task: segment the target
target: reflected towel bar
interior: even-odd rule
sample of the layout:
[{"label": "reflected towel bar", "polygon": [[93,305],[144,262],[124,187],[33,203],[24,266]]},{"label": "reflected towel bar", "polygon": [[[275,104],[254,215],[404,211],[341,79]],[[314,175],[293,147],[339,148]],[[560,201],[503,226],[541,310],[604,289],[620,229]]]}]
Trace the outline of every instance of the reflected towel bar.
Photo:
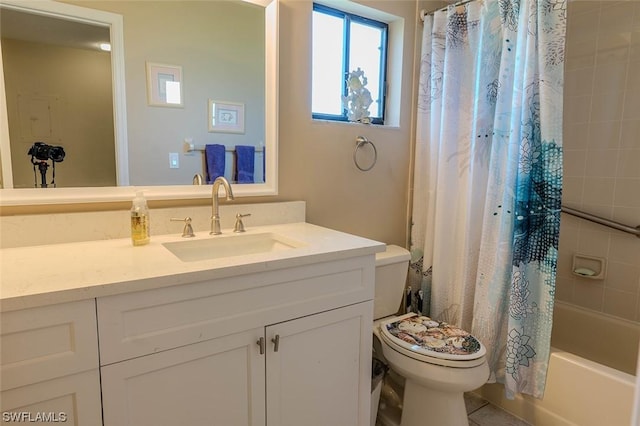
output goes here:
[{"label": "reflected towel bar", "polygon": [[[192,143],[186,142],[184,142],[184,152],[204,151],[205,149],[205,145],[197,145]],[[255,151],[256,153],[264,151],[264,147],[260,146],[256,146]],[[235,152],[235,148],[233,147],[225,147],[225,152]]]},{"label": "reflected towel bar", "polygon": [[602,225],[618,230],[634,235],[640,239],[640,225],[635,227],[623,224],[604,218],[593,215],[571,208],[565,206],[561,206],[561,211],[570,215],[577,217]]}]

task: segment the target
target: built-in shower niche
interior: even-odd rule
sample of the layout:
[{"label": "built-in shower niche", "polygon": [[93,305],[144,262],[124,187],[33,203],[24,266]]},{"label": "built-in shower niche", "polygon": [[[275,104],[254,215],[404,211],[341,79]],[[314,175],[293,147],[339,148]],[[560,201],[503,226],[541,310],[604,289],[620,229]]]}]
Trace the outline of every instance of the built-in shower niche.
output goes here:
[{"label": "built-in shower niche", "polygon": [[606,265],[607,263],[605,258],[586,255],[582,254],[574,253],[573,258],[572,273],[578,277],[596,280],[606,280]]}]

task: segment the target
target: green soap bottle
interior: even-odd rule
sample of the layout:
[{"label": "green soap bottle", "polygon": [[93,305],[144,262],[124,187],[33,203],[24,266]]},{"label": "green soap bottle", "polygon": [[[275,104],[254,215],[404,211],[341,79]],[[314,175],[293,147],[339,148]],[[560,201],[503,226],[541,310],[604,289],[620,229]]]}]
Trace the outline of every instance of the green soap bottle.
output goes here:
[{"label": "green soap bottle", "polygon": [[133,246],[139,246],[148,244],[150,240],[149,211],[146,200],[141,190],[136,193],[131,210],[131,238]]}]

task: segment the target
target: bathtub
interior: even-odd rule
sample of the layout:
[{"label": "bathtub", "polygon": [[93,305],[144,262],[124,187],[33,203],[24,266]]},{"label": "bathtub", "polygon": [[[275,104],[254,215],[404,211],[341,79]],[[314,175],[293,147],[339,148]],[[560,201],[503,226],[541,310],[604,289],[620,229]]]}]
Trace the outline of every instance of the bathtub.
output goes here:
[{"label": "bathtub", "polygon": [[553,347],[630,374],[635,375],[636,370],[637,354],[640,338],[640,324],[575,306],[564,302],[555,301],[554,320],[551,343]]},{"label": "bathtub", "polygon": [[[635,376],[620,369],[635,372],[640,326],[634,323],[603,315],[556,301],[553,337],[545,393],[542,399],[519,395],[513,400],[505,399],[503,386],[499,384],[487,384],[475,392],[482,397],[534,425],[545,426],[567,425],[592,426],[627,426],[631,423],[634,399]],[[620,370],[592,360],[592,358],[611,365],[617,365]],[[565,349],[578,352],[591,359],[569,352]],[[562,345],[563,349],[555,347],[556,343]],[[582,327],[586,323],[590,326]]]}]

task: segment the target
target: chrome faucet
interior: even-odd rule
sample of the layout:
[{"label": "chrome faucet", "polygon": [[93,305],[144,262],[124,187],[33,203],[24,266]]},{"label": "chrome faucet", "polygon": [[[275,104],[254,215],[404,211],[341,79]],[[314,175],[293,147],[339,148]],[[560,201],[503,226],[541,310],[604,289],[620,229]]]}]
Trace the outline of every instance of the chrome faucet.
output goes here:
[{"label": "chrome faucet", "polygon": [[219,207],[218,196],[219,188],[221,185],[224,187],[226,195],[226,200],[233,200],[234,198],[232,190],[230,185],[227,179],[222,176],[215,178],[212,187],[212,205],[211,228],[210,235],[217,235],[222,234],[220,224]]}]

